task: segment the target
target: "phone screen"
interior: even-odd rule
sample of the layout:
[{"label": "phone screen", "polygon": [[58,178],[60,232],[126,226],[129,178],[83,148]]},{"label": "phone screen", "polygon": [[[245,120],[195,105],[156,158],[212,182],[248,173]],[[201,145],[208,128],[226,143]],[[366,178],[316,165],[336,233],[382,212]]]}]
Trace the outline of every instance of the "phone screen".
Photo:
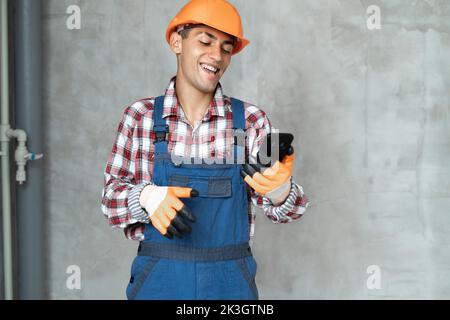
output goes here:
[{"label": "phone screen", "polygon": [[260,150],[258,154],[258,163],[262,165],[269,165],[269,166],[277,160],[282,161],[285,156],[290,152],[294,138],[293,134],[289,133],[269,133],[266,137]]}]

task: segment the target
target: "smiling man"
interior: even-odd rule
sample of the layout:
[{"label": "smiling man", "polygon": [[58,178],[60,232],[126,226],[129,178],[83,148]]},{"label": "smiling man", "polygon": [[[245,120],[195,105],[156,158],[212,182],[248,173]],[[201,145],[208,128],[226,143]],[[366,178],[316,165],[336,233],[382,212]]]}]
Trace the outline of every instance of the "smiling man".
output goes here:
[{"label": "smiling man", "polygon": [[[226,0],[193,0],[186,4],[170,23],[166,33],[166,39],[177,59],[177,74],[171,80],[163,96],[147,98],[133,103],[125,109],[105,172],[105,181],[102,197],[102,210],[112,226],[123,228],[127,237],[140,242],[137,255],[132,264],[130,281],[127,288],[127,298],[135,299],[258,299],[258,292],[255,281],[256,265],[249,244],[254,228],[255,217],[253,208],[258,207],[275,223],[285,223],[300,219],[308,205],[302,187],[293,181],[292,176],[295,158],[293,153],[263,170],[258,166],[241,165],[237,160],[233,163],[174,163],[174,156],[192,159],[236,159],[240,151],[248,158],[256,158],[266,135],[271,132],[271,126],[265,113],[258,107],[224,95],[219,81],[230,64],[232,56],[240,52],[250,42],[244,38],[239,12]],[[243,144],[235,143],[234,134],[237,130],[246,131],[246,138]]]}]

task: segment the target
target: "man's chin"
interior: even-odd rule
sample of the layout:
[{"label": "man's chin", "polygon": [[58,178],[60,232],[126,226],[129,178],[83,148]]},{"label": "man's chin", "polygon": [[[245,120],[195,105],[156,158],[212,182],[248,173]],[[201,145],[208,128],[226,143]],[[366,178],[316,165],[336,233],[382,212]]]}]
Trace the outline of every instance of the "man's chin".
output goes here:
[{"label": "man's chin", "polygon": [[209,79],[205,77],[200,77],[199,80],[198,84],[205,90],[203,91],[208,91],[209,93],[215,90],[220,80],[220,77],[217,78],[213,80],[214,79]]},{"label": "man's chin", "polygon": [[215,92],[218,83],[217,83],[214,85],[210,84],[201,86],[200,91],[206,94],[210,94]]}]

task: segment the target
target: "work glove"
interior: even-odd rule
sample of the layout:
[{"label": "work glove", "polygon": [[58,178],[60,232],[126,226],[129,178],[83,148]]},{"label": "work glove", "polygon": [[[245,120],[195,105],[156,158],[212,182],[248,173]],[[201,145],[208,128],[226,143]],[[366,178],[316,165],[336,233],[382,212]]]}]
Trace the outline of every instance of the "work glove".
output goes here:
[{"label": "work glove", "polygon": [[196,218],[194,214],[190,210],[179,198],[188,198],[198,196],[198,191],[192,188],[165,186],[147,185],[142,191],[139,199],[142,206],[149,215],[149,219],[153,226],[164,236],[171,239],[175,236],[181,238],[186,234],[191,233],[191,227],[186,221],[195,222]]},{"label": "work glove", "polygon": [[290,192],[291,186],[291,179],[293,170],[293,166],[295,158],[293,147],[291,146],[287,154],[282,161],[277,160],[272,166],[266,167],[259,164],[244,164],[242,169],[241,174],[245,182],[252,187],[255,191],[271,200],[273,204],[277,205],[281,203],[286,199]]}]

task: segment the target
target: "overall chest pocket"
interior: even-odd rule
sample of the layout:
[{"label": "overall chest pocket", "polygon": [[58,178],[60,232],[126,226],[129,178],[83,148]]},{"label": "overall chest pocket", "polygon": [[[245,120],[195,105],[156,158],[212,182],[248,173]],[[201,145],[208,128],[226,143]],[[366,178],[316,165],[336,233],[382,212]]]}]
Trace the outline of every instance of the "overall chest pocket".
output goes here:
[{"label": "overall chest pocket", "polygon": [[215,176],[194,176],[180,175],[174,174],[169,177],[168,181],[168,185],[170,186],[189,187],[195,189],[199,192],[199,197],[222,198],[232,197],[232,181],[231,177]]}]

